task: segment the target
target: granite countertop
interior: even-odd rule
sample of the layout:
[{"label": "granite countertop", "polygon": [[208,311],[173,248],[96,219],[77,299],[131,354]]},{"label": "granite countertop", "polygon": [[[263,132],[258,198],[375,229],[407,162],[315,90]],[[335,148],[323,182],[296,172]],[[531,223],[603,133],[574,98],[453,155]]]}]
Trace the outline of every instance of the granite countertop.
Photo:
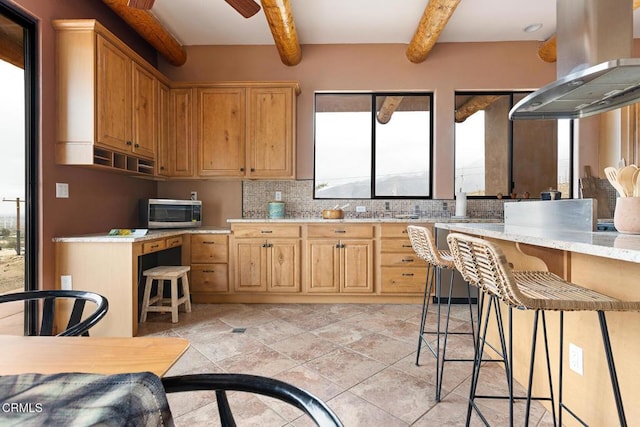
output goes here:
[{"label": "granite countertop", "polygon": [[436,228],[522,243],[613,259],[631,262],[640,263],[640,235],[633,235],[610,231],[587,232],[565,231],[533,227],[513,226],[506,226],[502,223],[456,223],[436,222]]},{"label": "granite countertop", "polygon": [[462,217],[457,218],[455,217],[446,218],[440,217],[418,217],[408,216],[406,217],[365,218],[326,219],[320,217],[308,218],[294,218],[272,219],[251,218],[233,219],[228,219],[227,222],[232,224],[235,223],[325,223],[329,224],[340,223],[396,223],[419,222],[427,222],[434,223],[439,222],[443,223],[448,222],[501,222],[501,220],[495,219],[489,219]]},{"label": "granite countertop", "polygon": [[200,228],[176,229],[150,229],[145,236],[108,236],[108,232],[74,236],[64,237],[54,237],[52,242],[77,242],[102,243],[106,242],[113,243],[130,243],[141,242],[160,238],[164,238],[186,234],[228,234],[231,232],[229,228],[219,227],[198,227]]}]

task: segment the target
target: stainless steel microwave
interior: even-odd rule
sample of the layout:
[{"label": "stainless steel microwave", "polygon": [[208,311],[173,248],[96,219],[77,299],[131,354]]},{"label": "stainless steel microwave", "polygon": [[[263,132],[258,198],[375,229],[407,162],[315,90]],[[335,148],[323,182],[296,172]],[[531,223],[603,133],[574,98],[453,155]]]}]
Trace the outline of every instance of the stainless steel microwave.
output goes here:
[{"label": "stainless steel microwave", "polygon": [[143,227],[151,229],[166,228],[189,228],[200,227],[202,224],[202,202],[198,200],[151,199],[141,199],[139,208],[141,223]]}]

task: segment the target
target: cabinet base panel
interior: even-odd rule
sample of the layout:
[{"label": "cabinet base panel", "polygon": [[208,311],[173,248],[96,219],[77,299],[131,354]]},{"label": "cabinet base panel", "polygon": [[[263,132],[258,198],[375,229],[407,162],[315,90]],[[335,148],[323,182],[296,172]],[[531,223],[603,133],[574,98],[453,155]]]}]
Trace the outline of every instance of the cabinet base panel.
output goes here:
[{"label": "cabinet base panel", "polygon": [[197,293],[191,292],[192,303],[356,303],[379,304],[422,304],[422,295],[417,295],[413,296],[399,295],[394,296],[390,295],[295,295],[233,294],[209,294]]}]

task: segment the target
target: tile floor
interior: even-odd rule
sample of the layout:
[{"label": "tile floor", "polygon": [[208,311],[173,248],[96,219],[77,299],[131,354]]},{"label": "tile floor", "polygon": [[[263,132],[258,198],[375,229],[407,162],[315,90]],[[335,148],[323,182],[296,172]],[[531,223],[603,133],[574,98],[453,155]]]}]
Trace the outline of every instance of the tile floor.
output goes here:
[{"label": "tile floor", "polygon": [[[459,426],[465,423],[471,366],[468,362],[447,362],[441,402],[434,401],[435,359],[423,348],[419,367],[415,365],[415,359],[421,307],[417,305],[328,304],[194,304],[192,313],[180,313],[180,323],[171,324],[169,314],[151,313],[146,323],[141,326],[140,335],[179,336],[190,339],[191,347],[167,375],[212,372],[238,372],[274,377],[305,389],[327,402],[347,427],[366,426]],[[230,394],[229,399],[239,426],[306,426],[314,424],[298,410],[269,398],[236,392]],[[169,395],[171,408],[178,426],[219,425],[214,392],[190,392]],[[483,400],[483,412],[492,425],[501,426],[508,425],[507,405],[505,401]],[[485,392],[503,387],[505,380],[501,364],[491,363],[483,372],[480,383]],[[458,335],[449,337],[447,352],[451,357],[472,356],[471,336]],[[454,306],[451,327],[459,331],[469,329],[468,306]],[[552,426],[552,417],[540,404],[534,403],[530,426]],[[516,403],[516,425],[523,425],[524,403]],[[483,425],[475,413],[471,425]],[[233,332],[233,328],[247,328],[244,333]],[[434,325],[435,318],[430,315],[429,322]]]}]

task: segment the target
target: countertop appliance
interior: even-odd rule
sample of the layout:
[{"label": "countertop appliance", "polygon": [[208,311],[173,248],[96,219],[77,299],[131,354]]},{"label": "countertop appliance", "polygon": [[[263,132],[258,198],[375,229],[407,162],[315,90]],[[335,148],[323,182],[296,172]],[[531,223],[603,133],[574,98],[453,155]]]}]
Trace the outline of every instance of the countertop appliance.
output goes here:
[{"label": "countertop appliance", "polygon": [[140,220],[142,226],[149,229],[170,228],[193,228],[202,226],[202,202],[198,200],[155,199],[141,199],[139,208]]}]

